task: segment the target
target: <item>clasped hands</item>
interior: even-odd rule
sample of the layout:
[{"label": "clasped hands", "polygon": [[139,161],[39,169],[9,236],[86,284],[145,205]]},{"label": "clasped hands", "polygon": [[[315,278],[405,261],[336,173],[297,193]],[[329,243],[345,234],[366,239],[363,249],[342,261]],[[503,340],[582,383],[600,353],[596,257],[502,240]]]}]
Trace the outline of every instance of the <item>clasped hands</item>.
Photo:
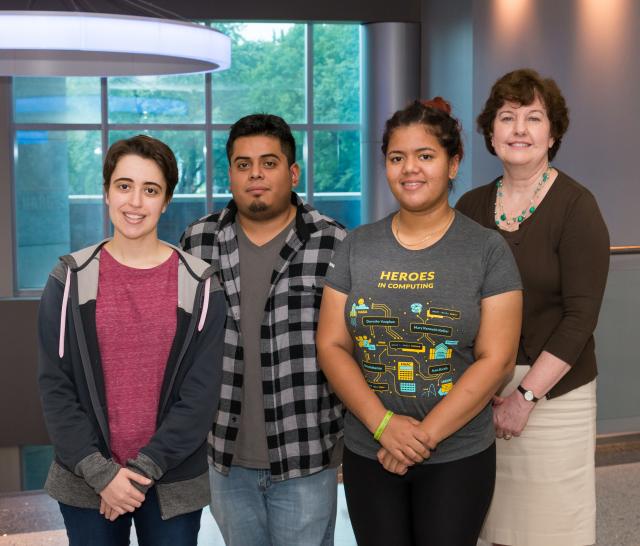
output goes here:
[{"label": "clasped hands", "polygon": [[377,454],[378,460],[387,471],[404,476],[409,467],[430,457],[431,453],[435,446],[428,432],[420,428],[421,422],[409,416],[394,414],[381,436],[379,441],[382,446]]},{"label": "clasped hands", "polygon": [[493,421],[497,438],[503,438],[506,440],[520,436],[528,422],[529,416],[536,404],[526,401],[518,391],[514,391],[513,393],[505,397],[493,396]]},{"label": "clasped hands", "polygon": [[121,468],[113,479],[101,492],[100,513],[107,519],[114,521],[119,516],[128,512],[132,512],[141,506],[145,499],[145,495],[134,486],[133,481],[143,486],[148,486],[153,482],[149,478],[125,468]]}]

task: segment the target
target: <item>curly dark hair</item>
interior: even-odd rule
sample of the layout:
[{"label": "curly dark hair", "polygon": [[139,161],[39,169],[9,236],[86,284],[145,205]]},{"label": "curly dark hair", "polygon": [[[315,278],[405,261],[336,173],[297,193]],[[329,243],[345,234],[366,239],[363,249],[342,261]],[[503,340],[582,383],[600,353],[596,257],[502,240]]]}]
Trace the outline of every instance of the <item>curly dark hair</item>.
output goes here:
[{"label": "curly dark hair", "polygon": [[103,167],[103,185],[105,193],[108,193],[111,177],[120,159],[127,155],[135,155],[155,162],[163,174],[167,187],[165,199],[167,203],[171,198],[179,179],[179,173],[176,159],[174,153],[164,142],[143,134],[126,139],[120,140],[111,145],[106,156]]},{"label": "curly dark hair", "polygon": [[386,156],[390,138],[395,129],[414,124],[422,124],[432,134],[437,138],[439,143],[446,151],[449,158],[457,156],[461,161],[464,153],[461,135],[461,126],[458,120],[451,116],[451,105],[441,97],[435,97],[428,101],[415,100],[403,109],[395,112],[392,117],[387,120],[384,130],[381,147],[382,153]]},{"label": "curly dark hair", "polygon": [[544,105],[551,125],[551,135],[554,139],[554,143],[548,153],[548,160],[553,160],[560,147],[562,139],[569,126],[569,112],[564,98],[556,82],[550,78],[542,78],[534,69],[518,69],[504,75],[495,82],[482,111],[477,120],[478,131],[483,134],[486,147],[491,154],[496,155],[495,151],[491,143],[493,127],[497,112],[507,101],[523,105],[530,105],[538,96]]}]

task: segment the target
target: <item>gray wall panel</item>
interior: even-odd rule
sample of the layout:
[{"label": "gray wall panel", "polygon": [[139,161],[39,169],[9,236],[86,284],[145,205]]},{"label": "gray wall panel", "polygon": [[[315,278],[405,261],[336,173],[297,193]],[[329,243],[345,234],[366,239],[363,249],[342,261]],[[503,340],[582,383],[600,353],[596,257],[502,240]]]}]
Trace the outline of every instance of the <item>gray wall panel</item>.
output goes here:
[{"label": "gray wall panel", "polygon": [[637,317],[640,306],[640,255],[612,256],[608,283],[596,333],[596,350],[600,372],[598,379],[598,432],[609,433],[631,430],[640,430],[640,396],[638,396],[638,385],[640,381],[640,359],[635,348],[640,332],[640,322]]},{"label": "gray wall panel", "polygon": [[44,444],[49,443],[43,420],[36,381],[37,365],[37,342],[36,325],[38,304],[38,300],[0,300],[0,387],[0,447],[14,446],[28,444]]},{"label": "gray wall panel", "polygon": [[456,0],[445,3],[437,2],[423,2],[422,37],[422,69],[421,96],[425,99],[440,95],[451,103],[453,115],[460,120],[463,130],[463,140],[465,155],[450,197],[452,204],[473,186],[472,171],[474,150],[471,144],[474,131],[473,100],[473,33],[472,0]]},{"label": "gray wall panel", "polygon": [[[630,0],[608,3],[542,0],[519,4],[526,7],[525,12],[499,13],[508,3],[474,1],[473,114],[478,114],[495,79],[511,69],[528,66],[556,79],[570,107],[571,124],[554,163],[587,187],[595,194],[610,231],[612,244],[640,244],[640,216],[637,212],[640,190],[635,148],[639,142],[637,128],[640,124],[640,110],[637,106],[637,90],[640,85],[640,63],[631,55],[640,50],[640,3]],[[640,256],[612,256],[612,266],[596,336],[599,367],[598,408],[598,430],[602,433],[640,430],[640,398],[635,390],[640,378],[639,358],[630,341],[640,336],[640,325],[635,317],[640,306]],[[474,185],[484,184],[500,172],[499,162],[486,151],[482,137],[476,134],[473,139],[473,169]]]},{"label": "gray wall panel", "polygon": [[[638,143],[637,128],[640,124],[640,110],[637,106],[637,90],[640,85],[640,65],[635,57],[640,48],[640,3],[633,0],[621,0],[615,3],[542,0],[535,2],[489,2],[485,0],[451,0],[444,9],[436,0],[424,0],[423,58],[431,59],[423,68],[423,89],[431,94],[445,88],[451,96],[470,100],[472,105],[471,124],[481,110],[493,82],[507,71],[528,66],[556,79],[570,107],[571,125],[554,163],[590,189],[596,196],[609,227],[613,245],[640,244],[640,217],[636,210],[640,195],[639,179],[634,151]],[[640,430],[640,399],[634,391],[640,377],[639,359],[630,342],[640,336],[640,325],[635,317],[640,306],[640,256],[612,256],[612,264],[596,338],[600,370],[598,394],[598,428],[601,433]],[[501,172],[500,162],[486,151],[483,139],[469,123],[467,115],[463,115],[472,148],[471,186],[484,184]],[[471,25],[473,52],[464,47],[464,39],[448,49],[453,54],[443,59],[443,45],[455,39],[457,28],[466,23]],[[467,81],[472,64],[472,86],[458,90],[449,81],[459,83]]]},{"label": "gray wall panel", "polygon": [[[640,49],[640,3],[633,0],[620,0],[614,3],[539,0],[531,3],[511,3],[529,6],[522,14],[514,11],[508,22],[504,22],[498,6],[508,6],[505,2],[474,1],[474,98],[474,113],[479,113],[494,81],[507,71],[526,66],[537,69],[541,74],[553,77],[561,88],[570,108],[571,124],[554,163],[591,190],[596,196],[610,230],[612,244],[640,244],[640,216],[637,212],[639,174],[634,151],[639,141],[637,129],[640,124],[640,110],[637,106],[640,81],[640,64],[637,60],[637,53]],[[476,135],[473,140],[474,154],[473,165],[474,185],[484,184],[499,173],[499,163],[486,152],[481,135]]]},{"label": "gray wall panel", "polygon": [[362,196],[363,222],[371,222],[382,218],[397,208],[397,203],[390,191],[386,179],[385,162],[381,152],[381,148],[384,125],[394,112],[402,108],[419,96],[420,82],[420,25],[407,23],[378,23],[363,26],[363,79],[362,117],[363,121],[362,138],[362,157],[365,158],[362,165]]}]

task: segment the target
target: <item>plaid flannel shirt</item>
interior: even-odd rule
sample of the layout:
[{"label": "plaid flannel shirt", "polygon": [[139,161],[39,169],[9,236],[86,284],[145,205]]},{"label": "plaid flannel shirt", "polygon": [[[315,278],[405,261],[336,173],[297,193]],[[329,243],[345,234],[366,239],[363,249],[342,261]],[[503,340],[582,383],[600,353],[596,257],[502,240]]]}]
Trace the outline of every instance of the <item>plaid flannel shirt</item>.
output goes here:
[{"label": "plaid flannel shirt", "polygon": [[[268,450],[272,480],[282,480],[316,473],[329,465],[333,447],[342,433],[342,405],[329,386],[317,363],[315,341],[315,335],[323,286],[329,262],[337,245],[347,234],[341,225],[317,211],[292,192],[292,202],[297,208],[295,223],[287,237],[272,276],[261,329],[261,361],[264,411]],[[243,348],[240,336],[240,298],[239,253],[236,235],[236,204],[232,201],[222,211],[200,219],[188,227],[181,239],[183,249],[215,266],[226,295],[228,305],[225,332],[222,388],[219,407],[210,438],[213,452],[213,464],[218,471],[227,474],[232,463],[241,412],[243,376]]]}]

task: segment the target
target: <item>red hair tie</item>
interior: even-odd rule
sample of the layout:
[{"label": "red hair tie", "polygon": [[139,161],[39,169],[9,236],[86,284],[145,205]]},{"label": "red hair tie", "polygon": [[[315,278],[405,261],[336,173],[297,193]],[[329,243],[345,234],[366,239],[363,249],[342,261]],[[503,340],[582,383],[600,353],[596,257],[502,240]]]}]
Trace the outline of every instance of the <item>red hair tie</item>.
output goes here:
[{"label": "red hair tie", "polygon": [[431,99],[427,100],[420,101],[426,107],[435,109],[443,112],[450,115],[452,110],[450,104],[440,96],[437,96]]}]

